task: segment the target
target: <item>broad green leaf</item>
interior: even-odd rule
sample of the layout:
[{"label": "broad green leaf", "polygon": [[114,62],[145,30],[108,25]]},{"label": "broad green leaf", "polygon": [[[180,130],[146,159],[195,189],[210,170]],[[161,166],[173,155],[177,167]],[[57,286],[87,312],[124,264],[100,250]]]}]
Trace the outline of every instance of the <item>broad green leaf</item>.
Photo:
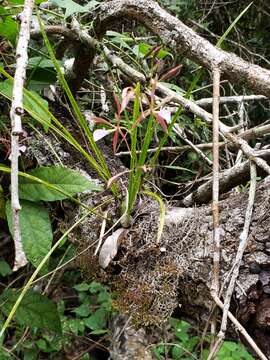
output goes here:
[{"label": "broad green leaf", "polygon": [[[26,94],[24,92],[24,97],[23,104],[26,111],[30,113],[30,115],[34,117],[34,114],[39,117],[46,120],[49,124],[51,121],[51,119],[49,115],[32,99]],[[0,94],[11,100],[12,98],[13,81],[12,81],[8,79],[0,83]],[[38,101],[42,103],[44,107],[48,108],[48,102],[39,96],[36,92],[32,91],[31,92],[32,96]],[[46,132],[48,129],[48,125],[47,125],[43,127]]]},{"label": "broad green leaf", "polygon": [[4,15],[7,14],[7,10],[2,6],[0,6],[0,15]]},{"label": "broad green leaf", "polygon": [[37,57],[33,57],[29,58],[27,66],[27,68],[32,68],[36,67],[45,68],[54,68],[54,66],[53,62],[49,59],[45,58],[41,56],[35,56]]},{"label": "broad green leaf", "polygon": [[74,286],[74,287],[77,291],[81,292],[84,291],[88,291],[90,287],[90,284],[86,283],[81,283]]},{"label": "broad green leaf", "polygon": [[85,304],[81,304],[78,308],[77,306],[74,310],[71,311],[80,317],[85,317],[89,316],[91,312],[90,305],[87,303],[83,303]]},{"label": "broad green leaf", "polygon": [[151,47],[149,44],[144,43],[140,43],[140,44],[134,46],[132,50],[134,54],[138,57],[142,58],[147,54]]},{"label": "broad green leaf", "polygon": [[8,263],[4,260],[0,260],[0,276],[4,276],[3,277],[11,274],[12,272],[12,271]]},{"label": "broad green leaf", "polygon": [[3,22],[0,22],[0,36],[1,36],[12,42],[13,45],[15,45],[15,43],[18,31],[18,26],[17,22],[13,20],[11,16],[7,16]]},{"label": "broad green leaf", "polygon": [[98,330],[106,328],[107,322],[107,313],[103,308],[99,308],[95,313],[88,318],[84,319],[84,322],[85,326],[86,326],[92,330]]},{"label": "broad green leaf", "polygon": [[36,349],[24,349],[24,356],[23,360],[36,360],[38,357],[38,350]]},{"label": "broad green leaf", "polygon": [[94,0],[90,1],[85,5],[84,6],[80,5],[72,0],[53,0],[53,4],[65,9],[65,18],[66,18],[75,13],[83,13],[87,12],[94,7],[99,4],[98,2]]},{"label": "broad green leaf", "polygon": [[24,0],[10,0],[8,1],[10,4],[19,5],[23,5],[24,4]]},{"label": "broad green leaf", "polygon": [[100,191],[101,187],[78,172],[61,166],[53,166],[51,167],[39,167],[29,172],[29,175],[33,176],[55,186],[65,193],[62,193],[46,187],[46,185],[27,178],[21,177],[19,181],[19,198],[31,201],[51,201],[62,200],[74,195],[77,193],[87,191]]},{"label": "broad green leaf", "polygon": [[[31,329],[35,328],[48,329],[55,332],[61,334],[62,330],[59,316],[56,305],[52,301],[46,297],[30,289],[25,295],[20,304],[16,312],[15,316],[17,321],[22,325],[30,327]],[[19,295],[19,292],[11,289],[6,289],[0,296],[1,307],[1,311],[7,316],[8,316]]]},{"label": "broad green leaf", "polygon": [[78,318],[74,318],[76,319],[69,319],[66,321],[65,321],[63,326],[65,331],[66,330],[67,330],[72,332],[78,335],[80,333],[84,332],[84,328],[85,329],[83,320]]},{"label": "broad green leaf", "polygon": [[181,359],[183,357],[184,349],[180,346],[174,345],[172,349],[172,355],[173,359]]},{"label": "broad green leaf", "polygon": [[101,283],[94,281],[92,281],[89,286],[89,289],[92,294],[98,293],[98,292],[106,290],[105,289],[105,288]]},{"label": "broad green leaf", "polygon": [[[20,222],[22,242],[23,248],[26,256],[29,261],[36,267],[46,255],[51,248],[52,241],[53,237],[49,215],[47,210],[42,204],[38,203],[34,203],[26,201],[21,201]],[[12,217],[11,204],[9,200],[6,205],[6,211],[9,229],[12,234]]]},{"label": "broad green leaf", "polygon": [[12,360],[11,354],[10,356],[7,352],[4,351],[4,350],[0,349],[0,359],[3,360]]}]

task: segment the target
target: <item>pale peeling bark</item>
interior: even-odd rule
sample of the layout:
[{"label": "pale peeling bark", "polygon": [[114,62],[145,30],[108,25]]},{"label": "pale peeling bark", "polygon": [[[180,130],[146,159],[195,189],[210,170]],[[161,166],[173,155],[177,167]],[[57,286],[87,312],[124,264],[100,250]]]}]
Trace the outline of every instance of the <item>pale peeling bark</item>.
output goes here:
[{"label": "pale peeling bark", "polygon": [[270,71],[253,64],[248,63],[232,53],[229,53],[217,48],[179,20],[160,7],[156,2],[149,0],[115,0],[102,3],[95,13],[96,23],[95,32],[101,35],[117,20],[125,19],[127,17],[134,19],[146,26],[155,34],[159,36],[166,46],[182,54],[208,69],[218,66],[223,74],[234,84],[244,85],[258,93],[268,96],[270,95]]}]

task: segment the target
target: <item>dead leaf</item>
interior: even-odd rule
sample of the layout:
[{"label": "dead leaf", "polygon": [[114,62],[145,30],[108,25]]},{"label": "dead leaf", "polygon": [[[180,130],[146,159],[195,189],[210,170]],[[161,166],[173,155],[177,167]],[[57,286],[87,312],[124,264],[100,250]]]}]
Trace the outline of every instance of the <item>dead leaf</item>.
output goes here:
[{"label": "dead leaf", "polygon": [[103,269],[107,268],[111,261],[116,255],[118,250],[118,248],[124,235],[125,235],[126,231],[124,228],[119,228],[108,237],[107,237],[102,246],[100,250],[99,257],[99,264]]}]

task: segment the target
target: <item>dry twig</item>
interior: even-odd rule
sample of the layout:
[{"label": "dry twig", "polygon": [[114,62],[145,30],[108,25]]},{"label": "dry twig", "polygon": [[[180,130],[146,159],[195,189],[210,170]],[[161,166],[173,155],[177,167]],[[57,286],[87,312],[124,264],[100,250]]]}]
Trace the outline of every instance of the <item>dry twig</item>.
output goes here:
[{"label": "dry twig", "polygon": [[224,304],[222,320],[220,331],[218,335],[218,338],[209,356],[209,360],[210,359],[214,358],[221,346],[224,340],[227,327],[227,321],[230,304],[235,285],[239,272],[240,267],[244,252],[248,243],[248,236],[252,215],[255,197],[256,187],[256,181],[257,173],[255,164],[251,162],[250,165],[250,184],[248,204],[246,210],[244,227],[240,237],[239,245],[234,264],[232,269],[232,273],[230,281],[224,299]]},{"label": "dry twig", "polygon": [[15,271],[26,264],[27,260],[23,248],[21,238],[19,212],[21,208],[19,201],[18,190],[18,159],[20,155],[20,137],[23,133],[21,121],[21,117],[23,116],[23,87],[26,74],[26,67],[28,59],[27,49],[30,36],[30,29],[32,13],[34,2],[33,0],[25,0],[24,9],[21,15],[21,25],[16,52],[16,69],[14,79],[12,99],[10,114],[12,130],[11,131],[11,202],[13,226],[13,234],[15,246],[15,258],[13,271]]},{"label": "dry twig", "polygon": [[[219,197],[219,108],[220,86],[220,70],[217,66],[213,70],[213,168],[212,203],[213,231],[213,270],[212,279],[211,292],[218,294],[220,285],[219,284],[220,262],[220,240],[219,217],[219,209],[218,205]],[[217,314],[215,311],[211,322],[211,333],[214,339],[216,332],[216,322]]]}]

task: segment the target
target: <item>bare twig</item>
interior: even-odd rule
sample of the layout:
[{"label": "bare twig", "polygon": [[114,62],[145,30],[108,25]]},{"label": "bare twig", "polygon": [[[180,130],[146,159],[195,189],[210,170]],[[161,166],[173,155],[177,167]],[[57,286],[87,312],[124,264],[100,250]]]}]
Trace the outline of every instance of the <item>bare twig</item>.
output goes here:
[{"label": "bare twig", "polygon": [[18,192],[18,159],[20,155],[20,144],[19,146],[20,136],[23,132],[21,122],[21,118],[23,114],[23,87],[26,74],[26,67],[28,59],[27,49],[30,36],[30,29],[32,12],[34,1],[32,0],[25,0],[24,9],[21,15],[21,25],[16,52],[16,69],[14,79],[12,101],[10,113],[11,123],[12,128],[11,133],[11,202],[13,226],[13,234],[15,246],[15,258],[13,271],[15,271],[26,264],[27,260],[23,248],[21,240],[20,225],[19,212],[21,208],[20,206]]},{"label": "bare twig", "polygon": [[[181,146],[173,146],[163,147],[159,150],[162,151],[182,152],[189,150],[191,150],[193,149],[191,145],[185,145]],[[208,150],[212,149],[213,144],[211,143],[206,143],[202,144],[196,144],[196,147],[197,149]],[[123,156],[130,155],[130,151],[124,151],[114,154],[119,157]],[[147,150],[148,153],[154,153],[159,149],[157,146],[156,148],[152,148]],[[222,147],[226,144],[223,142],[219,142],[219,146]],[[140,154],[141,152],[142,151],[138,150],[137,149],[136,154]]]},{"label": "bare twig", "polygon": [[252,128],[245,131],[241,134],[241,138],[248,140],[252,138],[257,138],[261,137],[270,133],[270,124],[265,124],[267,125],[263,125]]},{"label": "bare twig", "polygon": [[[228,317],[235,326],[237,329],[247,341],[250,346],[258,356],[261,360],[268,360],[268,359],[262,352],[254,341],[244,328],[234,316],[231,312],[228,312]],[[215,294],[212,295],[214,300],[219,307],[219,308],[223,310],[224,306],[224,305],[217,295]]]},{"label": "bare twig", "polygon": [[[185,98],[179,94],[178,94],[165,86],[161,83],[158,82],[157,85],[156,89],[166,96],[170,96],[171,100],[172,101],[179,104],[184,107],[185,110],[191,112],[209,124],[211,124],[213,119],[212,118],[212,114],[203,109],[194,102]],[[219,128],[221,132],[225,134],[231,131],[231,129],[227,126],[220,122],[219,123]]]},{"label": "bare twig", "polygon": [[[211,289],[212,293],[218,294],[220,285],[219,284],[220,262],[220,240],[219,217],[219,209],[218,205],[219,197],[219,134],[219,107],[220,85],[220,70],[217,66],[213,70],[213,172],[212,195],[212,205],[213,227],[213,271]],[[214,312],[213,317],[211,321],[211,332],[214,339],[216,332],[216,319],[218,313]]]},{"label": "bare twig", "polygon": [[235,285],[239,272],[240,267],[244,252],[246,248],[248,241],[248,236],[252,215],[255,197],[256,187],[256,181],[257,173],[255,164],[251,162],[250,165],[250,181],[249,197],[245,217],[244,227],[240,237],[239,245],[235,261],[233,267],[231,278],[228,286],[224,300],[224,304],[222,320],[221,326],[217,341],[209,356],[210,359],[214,358],[221,346],[224,340],[227,327],[227,321],[230,304]]},{"label": "bare twig", "polygon": [[212,166],[213,164],[211,160],[195,145],[188,139],[185,133],[180,127],[178,124],[175,124],[173,128],[173,129],[191,148],[192,149],[209,165]]},{"label": "bare twig", "polygon": [[[239,103],[251,101],[267,100],[267,97],[263,95],[246,95],[248,96],[243,95],[241,96],[228,96],[220,97],[220,104]],[[213,101],[213,98],[203,98],[196,101],[196,104],[203,107],[206,106],[211,105]]]},{"label": "bare twig", "polygon": [[240,147],[242,151],[246,156],[249,160],[254,161],[254,163],[261,168],[267,173],[270,175],[270,167],[265,160],[257,156],[256,151],[250,147],[246,141],[244,139],[238,138],[231,134],[227,134],[228,139],[232,142],[239,146],[241,146]]}]

